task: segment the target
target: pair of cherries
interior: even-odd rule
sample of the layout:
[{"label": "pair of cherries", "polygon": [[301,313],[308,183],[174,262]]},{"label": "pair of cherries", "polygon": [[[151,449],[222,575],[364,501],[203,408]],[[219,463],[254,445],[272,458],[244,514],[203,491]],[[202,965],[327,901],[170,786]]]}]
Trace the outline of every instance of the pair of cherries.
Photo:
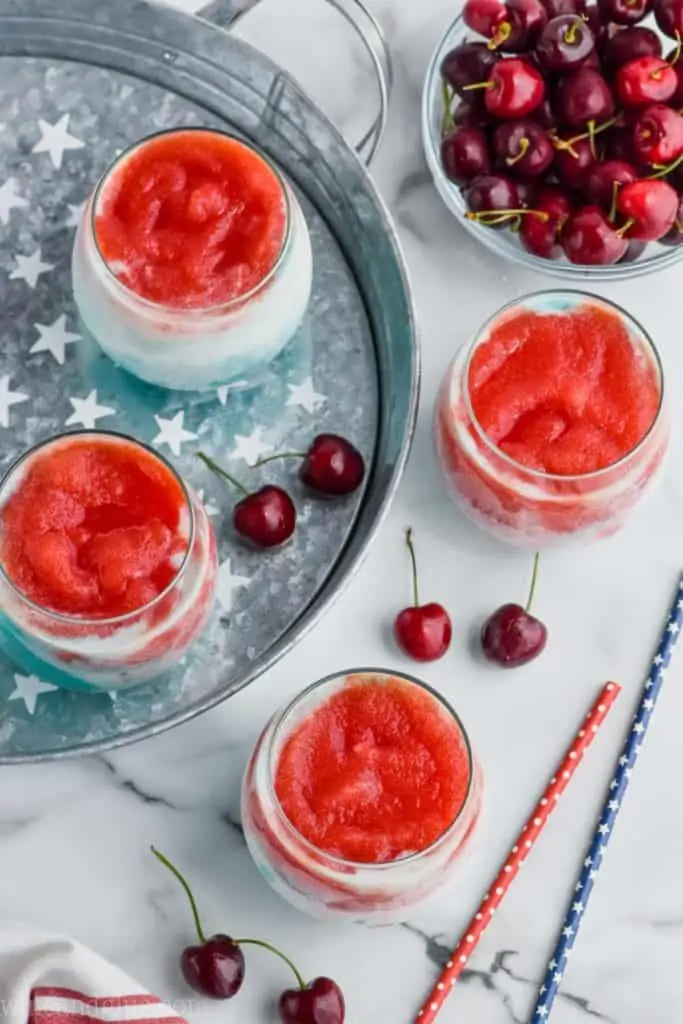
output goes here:
[{"label": "pair of cherries", "polygon": [[[547,640],[547,627],[530,612],[537,580],[539,556],[536,552],[528,600],[525,607],[514,603],[502,605],[487,618],[483,625],[480,636],[482,651],[487,659],[503,667],[518,667],[536,658],[545,648]],[[452,637],[452,623],[447,610],[439,603],[420,604],[418,588],[417,566],[411,530],[405,532],[411,563],[413,587],[413,605],[402,610],[395,619],[394,632],[397,643],[404,653],[418,661],[436,661],[448,651]]]},{"label": "pair of cherries", "polygon": [[285,990],[279,998],[278,1009],[281,1024],[345,1024],[345,1002],[339,986],[329,978],[319,977],[307,984],[291,960],[269,942],[253,939],[234,939],[224,934],[216,934],[207,938],[203,930],[195,898],[184,876],[162,853],[152,846],[153,855],[176,877],[184,889],[190,903],[199,943],[185,947],[181,955],[180,964],[184,979],[192,989],[209,998],[218,999],[229,999],[235,996],[241,988],[245,977],[245,959],[242,946],[256,946],[271,952],[287,964],[296,978],[297,987]]},{"label": "pair of cherries", "polygon": [[[268,549],[280,546],[292,537],[296,526],[296,509],[290,494],[281,487],[269,484],[251,492],[239,481],[203,452],[197,452],[198,457],[215,473],[225,479],[245,496],[233,508],[233,525],[237,534],[259,548]],[[305,452],[288,452],[270,456],[255,464],[255,468],[280,458],[294,458],[302,460],[298,476],[311,492],[321,497],[332,498],[349,495],[359,488],[365,476],[365,464],[361,453],[346,439],[336,434],[317,434]]]}]

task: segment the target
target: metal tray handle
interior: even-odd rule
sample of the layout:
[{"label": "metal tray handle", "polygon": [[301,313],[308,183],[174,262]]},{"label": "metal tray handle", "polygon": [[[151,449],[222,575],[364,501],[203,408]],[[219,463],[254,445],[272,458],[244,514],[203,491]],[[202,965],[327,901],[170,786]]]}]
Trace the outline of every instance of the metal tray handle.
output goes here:
[{"label": "metal tray handle", "polygon": [[[377,20],[361,0],[325,0],[344,16],[358,34],[371,58],[377,79],[380,109],[372,125],[355,147],[358,156],[368,167],[371,163],[382,140],[387,121],[389,100],[393,82],[393,74],[391,56],[384,34]],[[228,30],[239,19],[257,4],[260,0],[214,0],[196,12],[198,16]]]}]

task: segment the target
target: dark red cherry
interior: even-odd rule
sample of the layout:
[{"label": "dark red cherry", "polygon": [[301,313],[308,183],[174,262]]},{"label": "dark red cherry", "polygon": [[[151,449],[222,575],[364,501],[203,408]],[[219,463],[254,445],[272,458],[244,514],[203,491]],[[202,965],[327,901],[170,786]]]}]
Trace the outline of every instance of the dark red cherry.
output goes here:
[{"label": "dark red cherry", "polygon": [[548,216],[544,218],[532,215],[523,217],[520,229],[520,240],[527,250],[538,256],[549,259],[557,259],[563,254],[559,241],[563,227],[571,212],[571,201],[565,190],[556,185],[545,185],[538,189],[534,198],[534,209]]},{"label": "dark red cherry", "polygon": [[480,127],[459,127],[447,134],[443,139],[441,145],[441,156],[442,164],[447,175],[451,180],[460,185],[465,184],[480,175],[488,174],[491,168],[487,136]]},{"label": "dark red cherry", "polygon": [[596,204],[610,210],[615,197],[615,191],[621,186],[637,180],[639,176],[635,167],[631,164],[623,161],[611,160],[600,163],[597,163],[588,170],[585,180],[584,190],[587,197]]},{"label": "dark red cherry", "polygon": [[482,628],[481,635],[482,650],[487,659],[503,667],[518,667],[529,662],[541,654],[547,643],[547,629],[541,621],[529,613],[535,587],[538,565],[538,554],[536,554],[529,598],[526,607],[516,604],[507,604],[500,607],[487,619]]},{"label": "dark red cherry", "polygon": [[574,15],[562,15],[550,20],[541,32],[536,48],[536,55],[542,67],[549,71],[567,72],[577,68],[594,49],[594,38],[588,25],[581,17]]},{"label": "dark red cherry", "polygon": [[631,108],[666,102],[675,93],[678,86],[678,78],[675,69],[660,57],[640,57],[622,65],[617,71],[615,82],[617,94],[622,104]]},{"label": "dark red cherry", "polygon": [[466,0],[463,10],[463,19],[469,28],[490,40],[491,48],[513,50],[522,45],[525,37],[524,25],[517,14],[508,5],[497,0]]},{"label": "dark red cherry", "polygon": [[394,634],[399,647],[409,656],[418,661],[432,661],[441,658],[449,648],[452,636],[452,625],[447,610],[439,603],[419,604],[417,565],[412,539],[412,532],[409,528],[406,532],[406,543],[410,554],[413,588],[413,605],[405,608],[396,616],[394,623]]},{"label": "dark red cherry", "polygon": [[598,5],[603,22],[611,22],[621,25],[632,25],[641,21],[653,10],[654,0],[598,0]]},{"label": "dark red cherry", "polygon": [[633,126],[616,126],[605,132],[600,137],[600,146],[603,159],[622,161],[628,163],[639,164],[641,161],[635,150],[633,143]]},{"label": "dark red cherry", "polygon": [[477,99],[477,93],[462,93],[464,87],[487,79],[493,66],[500,58],[484,42],[464,42],[447,53],[441,64],[441,76],[456,93],[465,97],[471,101]]},{"label": "dark red cherry", "polygon": [[343,496],[353,493],[360,487],[365,476],[365,462],[359,450],[350,442],[339,435],[327,433],[317,435],[310,444],[304,456],[299,473],[300,479],[310,489],[320,495],[332,497]]},{"label": "dark red cherry", "polygon": [[341,991],[335,982],[328,978],[320,977],[315,979],[303,988],[290,989],[283,992],[278,1003],[279,1016],[282,1024],[344,1024],[345,1016],[345,1002]]},{"label": "dark red cherry", "polygon": [[534,121],[529,118],[504,122],[498,125],[493,135],[493,146],[499,165],[507,170],[514,169],[514,173],[529,176],[536,176],[544,173],[553,161],[554,155],[554,148],[547,133]]},{"label": "dark red cherry", "polygon": [[655,0],[654,5],[655,18],[659,27],[664,34],[673,38],[683,37],[683,0]]},{"label": "dark red cherry", "polygon": [[619,235],[603,210],[596,206],[586,206],[572,214],[565,225],[562,235],[562,245],[568,259],[573,263],[583,265],[609,265],[618,262],[624,255],[628,246],[627,241]]},{"label": "dark red cherry", "polygon": [[[588,139],[581,139],[577,141],[571,141],[569,148],[557,148],[553,167],[558,180],[568,188],[582,189],[587,171],[596,163],[596,157]],[[565,134],[558,136],[556,145],[569,142],[572,137]]]},{"label": "dark red cherry", "polygon": [[534,179],[514,178],[514,184],[518,197],[519,204],[522,209],[530,208],[534,203],[536,185]]},{"label": "dark red cherry", "polygon": [[601,48],[603,60],[607,67],[614,70],[631,61],[643,57],[662,57],[662,46],[660,37],[652,29],[642,26],[636,26],[617,31],[614,35],[607,37],[603,43]]},{"label": "dark red cherry", "polygon": [[541,127],[547,130],[558,128],[558,121],[557,116],[553,108],[549,97],[547,95],[540,105],[536,107],[531,116]]},{"label": "dark red cherry", "polygon": [[202,944],[185,947],[181,955],[181,970],[187,984],[197,992],[214,999],[228,999],[236,995],[243,983],[245,971],[245,960],[241,949],[229,936],[218,934],[206,939]]},{"label": "dark red cherry", "polygon": [[539,35],[548,20],[548,13],[541,0],[507,0],[508,9],[517,17],[523,28],[523,49],[527,50],[534,46]]},{"label": "dark red cherry", "polygon": [[603,21],[597,3],[586,4],[586,7],[583,16],[593,36],[596,46],[606,35],[609,27],[607,23]]},{"label": "dark red cherry", "polygon": [[296,510],[291,498],[282,488],[272,485],[266,485],[257,491],[249,493],[236,504],[233,511],[233,525],[236,532],[259,548],[271,548],[279,546],[289,539],[294,532],[296,524]]},{"label": "dark red cherry", "polygon": [[599,72],[589,68],[582,68],[561,79],[556,88],[554,106],[559,118],[563,123],[575,127],[581,127],[587,123],[605,120],[611,117],[614,111],[614,99],[609,85]]},{"label": "dark red cherry", "polygon": [[519,207],[519,196],[514,182],[507,176],[499,174],[493,174],[483,176],[474,180],[465,192],[468,208],[474,213],[511,210]]},{"label": "dark red cherry", "polygon": [[661,244],[671,247],[674,247],[683,244],[683,196],[679,194],[678,209],[674,223],[670,229],[660,240]]},{"label": "dark red cherry", "polygon": [[639,115],[632,129],[632,139],[634,150],[640,160],[655,167],[669,166],[683,154],[683,117],[665,105],[657,104],[647,108]]},{"label": "dark red cherry", "polygon": [[669,105],[678,110],[683,106],[683,52],[679,52],[678,46],[667,55],[667,61],[673,69],[676,75],[677,82],[675,90],[668,101]]},{"label": "dark red cherry", "polygon": [[629,237],[646,241],[657,241],[669,232],[673,226],[679,209],[679,197],[673,188],[663,180],[642,179],[624,186],[619,191],[616,202],[618,211],[627,222],[622,230],[627,231]]},{"label": "dark red cherry", "polygon": [[544,0],[549,19],[564,15],[581,15],[585,12],[586,6],[585,0]]}]

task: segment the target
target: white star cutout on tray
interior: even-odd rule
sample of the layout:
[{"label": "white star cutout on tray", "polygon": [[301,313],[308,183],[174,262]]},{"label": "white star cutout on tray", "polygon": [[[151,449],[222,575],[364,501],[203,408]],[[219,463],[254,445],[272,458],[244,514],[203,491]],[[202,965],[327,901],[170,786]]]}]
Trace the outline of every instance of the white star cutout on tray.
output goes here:
[{"label": "white star cutout on tray", "polygon": [[41,249],[37,248],[30,256],[25,256],[18,253],[15,258],[17,265],[10,275],[10,279],[15,280],[23,280],[33,289],[35,289],[39,276],[48,271],[54,269],[54,265],[43,263],[41,255]]},{"label": "white star cutout on tray", "polygon": [[205,492],[203,488],[196,493],[200,501],[201,501],[208,516],[214,516],[220,514],[220,509],[216,506],[208,499],[205,498]]},{"label": "white star cutout on tray", "polygon": [[198,435],[191,431],[186,430],[183,425],[184,417],[184,410],[180,410],[171,420],[155,415],[155,419],[160,429],[152,443],[158,445],[166,443],[177,458],[181,455],[182,443],[197,439]]},{"label": "white star cutout on tray", "polygon": [[69,401],[73,407],[74,411],[65,421],[65,426],[80,425],[87,429],[95,429],[97,420],[108,416],[115,415],[117,410],[111,407],[97,405],[97,390],[93,388],[85,399],[69,397]]},{"label": "white star cutout on tray", "polygon": [[65,227],[72,227],[77,228],[82,218],[87,201],[84,201],[79,204],[68,204],[70,213],[68,218],[65,223]]},{"label": "white star cutout on tray", "polygon": [[9,427],[9,411],[11,406],[21,403],[29,399],[29,395],[19,392],[10,391],[9,384],[10,379],[9,375],[5,375],[0,378],[0,426],[7,428]]},{"label": "white star cutout on tray", "polygon": [[299,384],[294,385],[290,384],[288,386],[290,393],[285,405],[289,406],[299,406],[303,408],[311,415],[315,413],[319,407],[326,402],[326,396],[315,391],[312,379],[310,376]]},{"label": "white star cutout on tray", "polygon": [[33,715],[35,712],[37,700],[41,694],[55,691],[59,688],[51,684],[45,682],[33,675],[28,675],[14,674],[15,690],[9,695],[8,700],[23,700],[26,708],[29,714]]},{"label": "white star cutout on tray", "polygon": [[228,396],[230,391],[240,388],[247,384],[248,382],[244,380],[240,380],[231,384],[221,385],[216,390],[218,400],[222,406],[226,405]]},{"label": "white star cutout on tray", "polygon": [[224,611],[228,611],[232,610],[233,594],[235,590],[248,587],[251,581],[250,578],[242,576],[232,573],[230,557],[229,557],[220,565],[217,576],[217,584],[216,593],[218,601]]},{"label": "white star cutout on tray", "polygon": [[29,354],[35,354],[49,351],[60,365],[64,365],[66,345],[80,340],[81,335],[67,331],[65,327],[66,315],[62,314],[50,325],[35,323],[34,326],[40,335],[39,340],[29,349]]},{"label": "white star cutout on tray", "polygon": [[263,438],[263,427],[257,426],[249,436],[235,435],[236,446],[229,455],[232,460],[243,459],[248,465],[253,466],[265,455],[272,451],[273,446]]},{"label": "white star cutout on tray", "polygon": [[10,178],[0,186],[0,220],[4,226],[9,223],[11,209],[23,207],[28,206],[28,201],[16,193],[17,182],[15,178]]},{"label": "white star cutout on tray", "polygon": [[65,113],[54,125],[40,118],[38,123],[42,138],[34,146],[32,152],[37,153],[48,152],[55,169],[61,169],[63,155],[66,149],[84,148],[84,142],[76,138],[68,132],[69,114]]}]

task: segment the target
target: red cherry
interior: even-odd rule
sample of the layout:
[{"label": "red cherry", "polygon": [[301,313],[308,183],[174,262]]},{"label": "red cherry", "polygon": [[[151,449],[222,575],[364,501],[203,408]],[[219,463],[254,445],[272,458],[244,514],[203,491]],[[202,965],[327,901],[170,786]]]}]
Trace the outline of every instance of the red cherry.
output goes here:
[{"label": "red cherry", "polygon": [[663,244],[672,247],[683,244],[683,195],[679,195],[678,211],[672,227],[659,241]]},{"label": "red cherry", "polygon": [[659,27],[664,34],[676,39],[683,36],[683,0],[654,0],[654,6],[655,18]]},{"label": "red cherry", "polygon": [[624,64],[641,57],[662,57],[662,46],[660,38],[652,29],[641,26],[636,26],[618,31],[612,36],[607,37],[603,43],[601,49],[603,60],[606,66],[615,70]]},{"label": "red cherry", "polygon": [[412,530],[408,529],[406,533],[406,542],[410,556],[412,572],[414,604],[401,611],[397,616],[394,623],[395,638],[400,648],[409,656],[419,661],[432,661],[441,658],[449,648],[452,636],[452,625],[448,613],[441,604],[435,603],[420,605],[419,600],[416,559],[412,539]]},{"label": "red cherry", "polygon": [[482,628],[481,635],[482,650],[487,659],[503,667],[510,668],[521,666],[538,657],[547,644],[547,629],[541,621],[529,614],[536,584],[539,556],[536,552],[529,596],[526,607],[515,604],[507,604],[500,607],[487,619]]},{"label": "red cherry", "polygon": [[[582,138],[578,140],[567,139],[562,135],[558,135],[556,142],[557,150],[555,155],[554,166],[555,173],[559,181],[566,187],[582,189],[588,170],[596,163],[596,158],[588,138]],[[570,144],[566,148],[562,148],[563,144]]]},{"label": "red cherry", "polygon": [[528,49],[534,45],[541,31],[548,20],[548,13],[541,0],[508,0],[507,7],[518,19],[522,26],[524,48]]},{"label": "red cherry", "polygon": [[463,10],[463,19],[469,28],[490,40],[493,47],[506,48],[522,42],[524,34],[524,29],[522,23],[506,4],[501,3],[497,0],[466,0]]},{"label": "red cherry", "polygon": [[663,58],[644,56],[630,61],[619,68],[615,80],[617,94],[624,105],[630,107],[646,106],[653,103],[664,103],[674,94],[678,85],[678,78],[675,70]]},{"label": "red cherry", "polygon": [[583,265],[609,265],[618,262],[627,251],[628,243],[617,231],[603,210],[596,206],[586,206],[571,215],[564,227],[561,242],[567,258],[573,263]]},{"label": "red cherry", "polygon": [[609,210],[615,198],[615,188],[628,184],[638,179],[638,173],[632,165],[624,161],[612,160],[595,164],[587,173],[584,190],[588,198],[593,202]]},{"label": "red cherry", "polygon": [[590,122],[610,118],[614,111],[614,101],[611,89],[601,74],[592,68],[583,67],[559,81],[555,93],[554,106],[560,121],[571,126],[580,127]]},{"label": "red cherry", "polygon": [[605,22],[611,22],[621,25],[632,25],[644,19],[654,7],[654,0],[598,0],[598,6],[602,17]]},{"label": "red cherry", "polygon": [[283,1024],[343,1024],[345,1017],[345,1002],[341,991],[333,980],[320,976],[303,988],[286,990],[281,995],[278,1006],[280,1018]]},{"label": "red cherry", "polygon": [[554,149],[547,133],[532,119],[520,119],[512,121],[505,121],[498,125],[493,135],[493,147],[500,164],[507,169],[514,168],[514,172],[522,175],[535,176],[544,173],[553,161]]},{"label": "red cherry", "polygon": [[541,33],[535,52],[541,66],[547,70],[564,72],[574,69],[584,61],[594,49],[595,41],[592,32],[582,17],[575,15],[562,15],[550,20]]},{"label": "red cherry", "polygon": [[459,94],[465,86],[479,82],[488,77],[492,68],[499,59],[498,55],[489,48],[485,42],[465,42],[448,52],[441,63],[441,76],[455,92]]},{"label": "red cherry", "polygon": [[559,240],[563,227],[571,212],[571,202],[566,192],[558,186],[548,185],[540,187],[534,198],[534,208],[548,215],[547,219],[532,215],[523,217],[520,229],[520,240],[527,250],[542,258],[557,259],[562,253]]},{"label": "red cherry", "polygon": [[548,13],[549,19],[555,18],[561,15],[581,15],[585,12],[586,6],[585,0],[544,0],[544,4]]},{"label": "red cherry", "polygon": [[679,197],[673,188],[664,181],[655,179],[643,179],[623,186],[617,196],[617,209],[628,222],[621,231],[628,232],[629,237],[646,241],[655,241],[667,234],[674,224],[679,206]]},{"label": "red cherry", "polygon": [[480,127],[459,127],[445,135],[441,143],[441,157],[443,168],[450,179],[460,185],[465,184],[478,176],[488,174],[491,168],[487,136]]},{"label": "red cherry", "polygon": [[467,86],[465,91],[481,88],[486,89],[485,104],[488,111],[496,117],[505,118],[516,118],[525,116],[533,111],[543,101],[545,94],[545,85],[542,75],[530,64],[522,59],[502,59],[493,67],[486,82],[477,83]]},{"label": "red cherry", "polygon": [[341,436],[333,434],[320,434],[314,438],[305,454],[300,470],[300,478],[307,487],[321,495],[337,497],[351,494],[359,488],[365,476],[365,465],[363,457],[353,444]]},{"label": "red cherry", "polygon": [[210,470],[225,479],[245,495],[233,508],[233,526],[236,532],[259,548],[271,548],[281,545],[293,535],[296,524],[296,510],[291,498],[282,488],[272,485],[265,485],[257,491],[251,492],[203,452],[197,452],[197,457],[201,459]]},{"label": "red cherry", "polygon": [[233,525],[237,533],[260,548],[271,548],[279,546],[289,539],[294,532],[296,524],[296,510],[291,498],[283,488],[272,485],[266,485],[257,491],[249,493],[235,505],[233,512]]},{"label": "red cherry", "polygon": [[641,160],[656,167],[667,166],[677,160],[683,153],[683,117],[665,105],[660,104],[647,107],[639,116],[632,129],[633,148]]},{"label": "red cherry", "polygon": [[213,999],[228,999],[233,997],[242,986],[245,972],[245,960],[241,949],[229,936],[218,934],[203,941],[201,945],[187,946],[182,952],[180,962],[182,974],[189,986],[196,991]]}]

